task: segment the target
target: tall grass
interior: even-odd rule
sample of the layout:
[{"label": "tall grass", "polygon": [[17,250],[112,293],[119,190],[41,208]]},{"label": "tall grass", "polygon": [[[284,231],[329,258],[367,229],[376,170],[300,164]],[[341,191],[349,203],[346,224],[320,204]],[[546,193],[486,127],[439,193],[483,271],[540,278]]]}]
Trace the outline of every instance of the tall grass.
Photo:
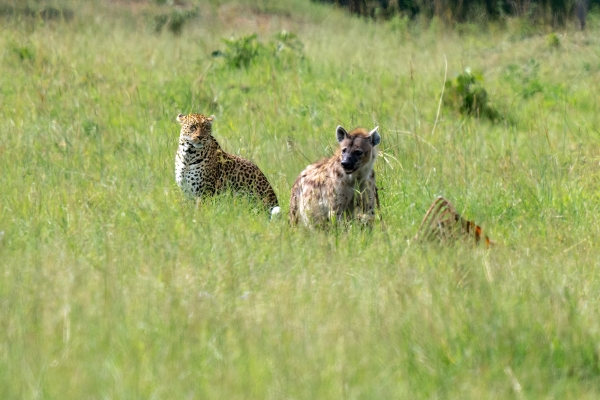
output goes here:
[{"label": "tall grass", "polygon": [[[375,24],[301,0],[288,3],[199,3],[199,15],[186,22],[180,35],[151,30],[151,15],[172,10],[170,6],[132,2],[68,4],[75,16],[69,21],[12,15],[0,27],[0,274],[0,398],[535,398],[598,398],[600,320],[597,242],[600,236],[599,203],[598,26],[591,20],[588,32],[557,32],[559,46],[549,46],[545,34],[523,37],[520,24],[463,34],[439,26]],[[292,182],[307,164],[333,151],[335,126],[380,126],[383,153],[376,166],[384,222],[370,232],[358,229],[317,233],[289,227],[285,219],[271,221],[243,198],[223,196],[198,204],[185,200],[174,183],[173,165],[178,136],[177,113],[193,111],[216,114],[215,135],[225,150],[254,160],[268,176],[286,210]],[[449,248],[408,245],[426,209],[438,194],[449,198],[465,216],[481,224],[500,245],[488,251],[461,245]],[[456,108],[437,109],[445,76],[451,80],[467,67],[481,72],[491,102],[504,118],[495,123],[461,116]],[[265,47],[282,28],[295,33],[304,44],[303,54],[280,58],[266,50],[246,68],[234,69],[210,53],[226,48],[222,39],[256,33]]]}]

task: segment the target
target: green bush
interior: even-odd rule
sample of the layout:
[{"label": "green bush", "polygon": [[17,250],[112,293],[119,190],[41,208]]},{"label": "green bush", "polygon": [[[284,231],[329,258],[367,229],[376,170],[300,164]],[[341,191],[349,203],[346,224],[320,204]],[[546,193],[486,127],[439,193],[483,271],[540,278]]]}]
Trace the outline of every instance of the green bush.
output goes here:
[{"label": "green bush", "polygon": [[544,88],[538,76],[539,64],[535,59],[530,59],[525,65],[521,66],[514,64],[508,65],[504,74],[504,80],[508,82],[513,88],[518,93],[525,99],[532,98],[535,94],[544,92]]},{"label": "green bush", "polygon": [[546,37],[547,43],[550,48],[556,48],[560,47],[560,39],[556,33],[551,33]]},{"label": "green bush", "polygon": [[168,28],[172,33],[177,35],[181,34],[183,27],[186,22],[191,16],[190,14],[176,10],[173,10],[168,24]]},{"label": "green bush", "polygon": [[294,33],[283,30],[275,35],[273,39],[270,43],[270,46],[275,57],[279,62],[281,66],[287,66],[299,59],[303,59],[304,55],[303,53],[304,45]]},{"label": "green bush", "polygon": [[483,78],[481,74],[472,73],[471,69],[467,67],[462,74],[458,75],[454,80],[447,80],[445,84],[444,101],[444,105],[457,109],[462,115],[466,115],[486,118],[492,121],[499,119],[499,114],[489,103],[488,94],[486,90],[483,86]]},{"label": "green bush", "polygon": [[410,19],[406,15],[398,14],[393,17],[389,20],[388,26],[392,32],[403,34],[407,33],[409,29],[409,25]]},{"label": "green bush", "polygon": [[271,57],[276,59],[280,66],[287,65],[294,60],[303,58],[303,51],[304,45],[299,39],[296,34],[283,30],[275,35],[268,45],[263,45],[259,40],[257,34],[248,35],[237,39],[222,39],[226,46],[225,51],[217,50],[212,53],[212,57],[222,57],[225,61],[225,65],[231,68],[248,68],[254,62],[261,57]]},{"label": "green bush", "polygon": [[173,8],[170,12],[163,12],[149,17],[148,25],[150,30],[151,31],[157,34],[161,33],[166,26],[170,32],[176,35],[180,35],[186,23],[198,15],[198,10],[194,9],[182,10]]},{"label": "green bush", "polygon": [[285,31],[287,30],[283,30],[276,34],[275,34],[273,43],[276,52],[289,51],[301,55],[303,51],[304,45],[299,39],[297,35],[291,32]]},{"label": "green bush", "polygon": [[213,52],[213,56],[221,56],[225,59],[226,65],[232,68],[248,68],[253,61],[258,57],[260,51],[263,50],[263,45],[258,41],[257,34],[244,36],[238,39],[230,38],[232,39],[221,39],[226,46],[225,52],[217,51]]},{"label": "green bush", "polygon": [[156,33],[160,33],[168,21],[169,18],[167,14],[158,14],[153,17],[150,22],[149,25],[150,30]]},{"label": "green bush", "polygon": [[23,62],[32,61],[35,59],[35,48],[34,48],[30,45],[14,45],[12,49],[14,54]]}]

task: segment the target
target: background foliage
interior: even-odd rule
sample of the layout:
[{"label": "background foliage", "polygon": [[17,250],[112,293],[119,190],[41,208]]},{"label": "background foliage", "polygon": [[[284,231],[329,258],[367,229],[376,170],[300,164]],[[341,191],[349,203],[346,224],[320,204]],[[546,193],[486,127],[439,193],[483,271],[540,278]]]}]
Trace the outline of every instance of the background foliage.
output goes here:
[{"label": "background foliage", "polygon": [[597,8],[600,4],[600,0],[312,0],[319,2],[338,5],[347,9],[352,13],[377,18],[388,18],[400,15],[411,17],[439,18],[447,23],[462,22],[484,22],[490,20],[502,20],[507,17],[520,17],[540,23],[550,23],[556,25],[563,25],[576,15],[585,27],[585,14],[591,9]]}]

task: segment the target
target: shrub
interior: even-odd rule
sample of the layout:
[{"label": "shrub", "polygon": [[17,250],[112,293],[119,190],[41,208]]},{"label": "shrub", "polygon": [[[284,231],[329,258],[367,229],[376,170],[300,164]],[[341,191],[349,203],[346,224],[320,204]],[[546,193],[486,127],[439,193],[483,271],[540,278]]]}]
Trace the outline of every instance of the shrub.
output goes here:
[{"label": "shrub", "polygon": [[539,63],[534,59],[530,59],[525,65],[521,66],[510,64],[504,73],[504,80],[508,82],[515,91],[520,94],[525,99],[532,98],[535,94],[544,92],[544,88],[538,77]]},{"label": "shrub", "polygon": [[560,40],[557,34],[555,33],[550,33],[546,38],[547,43],[550,48],[556,48],[560,47]]},{"label": "shrub", "polygon": [[288,51],[288,50],[296,54],[302,55],[304,44],[298,39],[297,35],[291,32],[285,31],[287,30],[283,30],[275,35],[272,43],[276,52]]},{"label": "shrub", "polygon": [[177,9],[173,9],[169,12],[161,13],[150,17],[148,24],[150,30],[153,32],[158,34],[162,32],[163,28],[166,26],[169,31],[176,35],[181,35],[184,25],[190,20],[198,15],[198,11],[195,9],[183,10]]},{"label": "shrub", "polygon": [[409,24],[410,20],[406,15],[398,14],[393,17],[389,20],[388,26],[391,31],[395,33],[406,34],[409,30]]},{"label": "shrub", "polygon": [[258,57],[259,51],[264,48],[257,38],[257,34],[244,36],[238,39],[230,38],[232,39],[222,39],[226,46],[225,51],[220,51],[218,50],[212,53],[213,57],[222,56],[225,60],[227,66],[234,68],[248,68],[253,61]]},{"label": "shrub", "polygon": [[235,39],[234,38],[221,40],[226,44],[226,49],[213,51],[212,57],[222,57],[225,61],[225,65],[231,68],[247,68],[260,57],[272,56],[279,61],[280,65],[285,65],[295,59],[303,57],[303,51],[304,45],[298,38],[296,34],[284,30],[276,34],[267,47],[258,40],[257,34],[254,34]]},{"label": "shrub", "polygon": [[151,30],[156,33],[160,33],[168,21],[168,15],[166,14],[158,14],[153,17],[149,25],[150,29]]},{"label": "shrub", "polygon": [[19,60],[24,62],[31,61],[35,59],[35,55],[36,53],[34,48],[30,45],[25,45],[23,46],[14,44],[12,48],[13,52],[19,59]]},{"label": "shrub", "polygon": [[304,55],[303,54],[304,45],[294,33],[283,30],[276,34],[270,44],[273,54],[279,62],[281,66],[286,66],[298,59],[303,59]]},{"label": "shrub", "polygon": [[460,73],[454,80],[447,80],[445,84],[444,101],[444,105],[457,109],[462,115],[466,115],[486,118],[492,121],[499,119],[499,114],[489,103],[488,94],[483,85],[483,79],[481,74],[473,74],[468,66],[461,75]]}]

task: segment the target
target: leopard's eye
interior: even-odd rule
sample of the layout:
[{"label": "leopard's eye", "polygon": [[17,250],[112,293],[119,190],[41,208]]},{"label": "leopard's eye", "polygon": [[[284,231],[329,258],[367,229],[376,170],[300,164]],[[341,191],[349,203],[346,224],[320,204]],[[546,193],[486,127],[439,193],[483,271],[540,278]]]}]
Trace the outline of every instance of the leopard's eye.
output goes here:
[{"label": "leopard's eye", "polygon": [[189,127],[189,131],[192,133],[196,131],[196,125],[192,125]]}]

